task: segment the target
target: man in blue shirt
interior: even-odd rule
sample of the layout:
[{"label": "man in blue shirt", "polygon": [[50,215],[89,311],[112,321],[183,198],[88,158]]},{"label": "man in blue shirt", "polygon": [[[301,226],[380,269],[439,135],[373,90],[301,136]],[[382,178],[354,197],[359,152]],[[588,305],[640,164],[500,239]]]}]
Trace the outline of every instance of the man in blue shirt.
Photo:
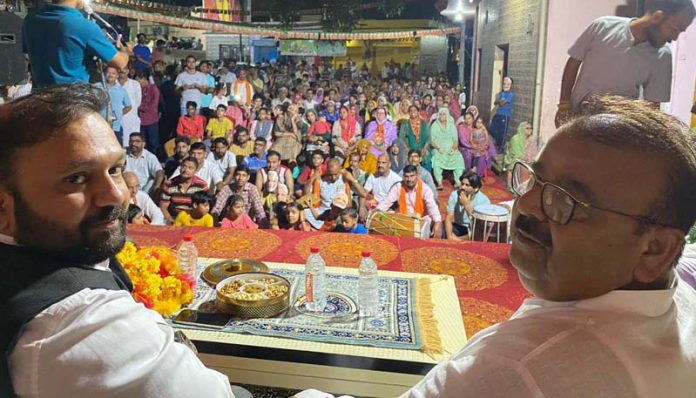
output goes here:
[{"label": "man in blue shirt", "polygon": [[[105,73],[106,84],[110,102],[110,114],[107,116],[107,109],[102,110],[101,114],[111,125],[113,130],[121,143],[122,141],[123,134],[122,127],[122,120],[124,115],[132,111],[132,105],[128,93],[121,85],[117,83],[118,71],[113,66],[107,66]],[[97,86],[102,87],[102,83],[98,83]]]},{"label": "man in blue shirt", "polygon": [[267,143],[264,138],[256,138],[254,145],[254,153],[245,157],[242,163],[249,168],[249,173],[251,177],[252,175],[255,181],[256,175],[259,170],[267,166],[267,156],[265,148]]},{"label": "man in blue shirt", "polygon": [[460,177],[461,188],[452,192],[449,198],[447,206],[447,215],[445,218],[445,238],[449,240],[461,240],[460,237],[464,237],[468,235],[471,221],[471,217],[474,207],[485,204],[490,204],[489,198],[481,191],[482,183],[481,179],[476,173],[466,172]]},{"label": "man in blue shirt", "polygon": [[35,14],[31,14],[26,17],[23,25],[24,51],[28,54],[32,70],[34,88],[41,88],[56,85],[90,81],[87,66],[94,56],[117,68],[126,67],[129,58],[127,50],[118,40],[114,45],[106,38],[99,26],[85,18],[79,10],[84,7],[83,0],[54,0],[53,4],[48,4]]},{"label": "man in blue shirt", "polygon": [[138,33],[137,38],[138,44],[134,48],[133,52],[136,58],[135,68],[138,72],[147,70],[151,65],[151,51],[147,46],[148,40],[147,36],[143,33]]},{"label": "man in blue shirt", "polygon": [[498,153],[503,152],[506,141],[507,133],[514,102],[514,95],[511,90],[513,82],[511,77],[505,77],[503,81],[503,89],[499,94],[495,102],[497,109],[496,113],[492,119],[489,131],[491,135],[495,140]]}]

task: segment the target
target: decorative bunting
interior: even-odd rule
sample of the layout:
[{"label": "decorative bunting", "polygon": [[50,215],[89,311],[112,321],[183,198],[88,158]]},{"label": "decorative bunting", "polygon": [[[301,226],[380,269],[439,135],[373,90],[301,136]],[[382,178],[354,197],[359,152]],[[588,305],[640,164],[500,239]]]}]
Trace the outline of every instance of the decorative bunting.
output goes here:
[{"label": "decorative bunting", "polygon": [[[150,1],[132,0],[95,0],[93,7],[97,12],[168,25],[231,34],[241,34],[259,36],[270,36],[278,39],[348,40],[386,40],[409,39],[427,36],[436,36],[457,35],[461,34],[461,28],[457,26],[440,29],[427,29],[400,31],[360,33],[326,33],[314,31],[286,31],[278,29],[270,29],[237,23],[209,20],[191,16],[191,8],[159,4]],[[195,13],[211,11],[196,8]]]}]

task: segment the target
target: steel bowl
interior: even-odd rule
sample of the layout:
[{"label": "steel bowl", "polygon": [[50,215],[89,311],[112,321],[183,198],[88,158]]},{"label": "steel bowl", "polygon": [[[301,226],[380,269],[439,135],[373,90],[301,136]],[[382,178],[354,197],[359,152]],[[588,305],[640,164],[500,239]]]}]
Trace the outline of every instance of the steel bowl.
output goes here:
[{"label": "steel bowl", "polygon": [[228,259],[215,262],[206,267],[202,273],[201,276],[207,283],[214,287],[221,281],[231,276],[243,273],[252,272],[268,272],[269,268],[265,263],[251,259]]}]

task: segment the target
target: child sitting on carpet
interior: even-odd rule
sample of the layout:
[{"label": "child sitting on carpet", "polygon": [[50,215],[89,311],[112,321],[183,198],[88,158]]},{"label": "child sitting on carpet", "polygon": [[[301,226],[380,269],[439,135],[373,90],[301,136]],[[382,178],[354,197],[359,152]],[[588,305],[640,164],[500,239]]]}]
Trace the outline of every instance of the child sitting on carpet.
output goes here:
[{"label": "child sitting on carpet", "polygon": [[296,202],[293,202],[285,206],[285,213],[284,217],[287,222],[286,228],[281,228],[283,229],[301,231],[310,231],[311,229],[310,225],[304,218],[304,209],[302,205]]},{"label": "child sitting on carpet", "polygon": [[136,225],[149,225],[149,221],[144,215],[140,207],[131,203],[128,208],[128,223]]},{"label": "child sitting on carpet", "polygon": [[307,219],[313,230],[325,232],[332,232],[336,226],[341,221],[339,216],[342,210],[346,209],[349,205],[349,199],[346,193],[342,192],[336,194],[329,209],[327,209],[320,214],[313,204],[315,200],[311,198],[307,200],[307,207],[304,211],[305,218]]},{"label": "child sitting on carpet", "polygon": [[244,203],[243,198],[239,195],[232,195],[228,200],[223,213],[226,217],[221,220],[221,228],[248,229],[258,229],[258,226],[252,220],[244,210]]},{"label": "child sitting on carpet", "polygon": [[363,224],[358,223],[358,212],[354,207],[349,207],[344,209],[340,213],[340,219],[341,223],[335,227],[333,232],[345,233],[358,234],[367,234],[367,230],[365,228]]},{"label": "child sitting on carpet", "polygon": [[194,193],[192,196],[192,206],[191,210],[185,210],[180,212],[176,217],[174,225],[177,226],[191,226],[214,227],[214,222],[213,217],[209,213],[211,199],[207,192],[200,191]]}]

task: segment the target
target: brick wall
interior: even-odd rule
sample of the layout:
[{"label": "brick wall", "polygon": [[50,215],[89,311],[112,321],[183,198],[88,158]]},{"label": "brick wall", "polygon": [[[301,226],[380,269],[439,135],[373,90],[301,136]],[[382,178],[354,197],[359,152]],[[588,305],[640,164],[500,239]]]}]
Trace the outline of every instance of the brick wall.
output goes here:
[{"label": "brick wall", "polygon": [[[513,78],[514,82],[513,89],[515,100],[508,138],[521,121],[531,121],[533,117],[539,30],[539,18],[540,2],[545,0],[482,0],[479,5],[476,49],[472,50],[476,54],[479,48],[481,52],[480,68],[479,72],[480,76],[478,91],[473,94],[473,102],[479,109],[483,116],[490,121],[491,98],[497,94],[492,92],[494,60],[496,46],[503,45],[509,45],[507,75]],[[474,81],[473,87],[477,87]]]}]

